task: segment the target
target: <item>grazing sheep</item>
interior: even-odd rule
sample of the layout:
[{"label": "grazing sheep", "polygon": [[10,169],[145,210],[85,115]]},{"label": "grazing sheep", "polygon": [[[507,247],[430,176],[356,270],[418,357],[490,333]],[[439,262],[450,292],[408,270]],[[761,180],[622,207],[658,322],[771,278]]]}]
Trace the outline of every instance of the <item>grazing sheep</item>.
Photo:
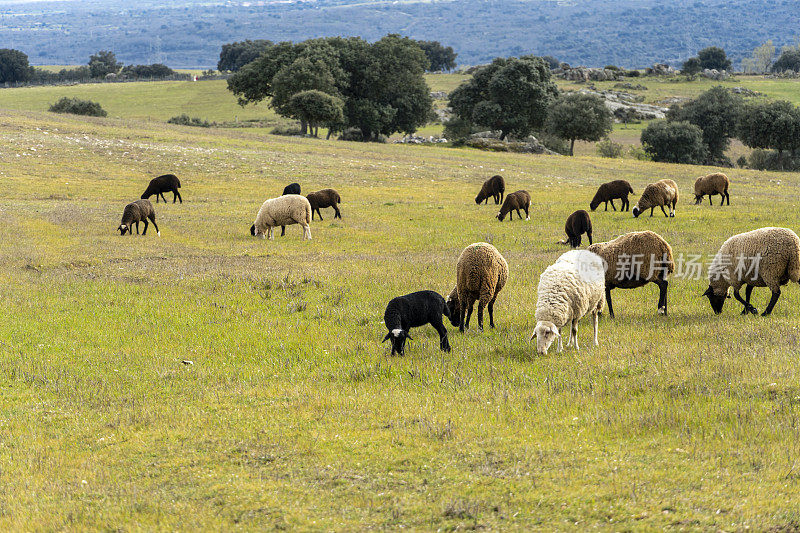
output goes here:
[{"label": "grazing sheep", "polygon": [[412,339],[409,334],[409,329],[431,324],[440,335],[440,350],[450,353],[451,349],[448,340],[447,331],[443,323],[442,316],[450,317],[450,311],[443,297],[435,291],[424,290],[393,298],[387,305],[384,316],[384,323],[389,331],[382,341],[392,340],[392,356],[396,353],[403,357],[406,339]]},{"label": "grazing sheep", "polygon": [[504,178],[499,175],[495,175],[484,182],[480,191],[475,199],[476,204],[480,204],[485,201],[488,205],[488,198],[493,197],[495,204],[499,204],[503,201],[503,197],[505,190],[505,185]]},{"label": "grazing sheep", "polygon": [[629,289],[639,287],[651,282],[659,286],[658,314],[667,315],[668,275],[674,271],[674,260],[671,246],[659,235],[651,231],[628,233],[608,242],[592,244],[587,250],[600,256],[606,263],[605,294],[610,316],[614,319],[614,313],[610,291],[615,288]]},{"label": "grazing sheep", "polygon": [[722,200],[720,205],[724,205],[727,198],[727,205],[730,205],[729,192],[728,194],[729,183],[729,179],[724,173],[715,173],[697,178],[694,185],[695,197],[695,205],[702,204],[703,196],[708,195],[709,199],[709,204],[713,206],[712,196],[717,194],[721,195]]},{"label": "grazing sheep", "polygon": [[312,221],[315,210],[322,222],[323,218],[319,209],[322,208],[332,207],[335,212],[334,218],[342,218],[338,205],[341,201],[341,198],[338,192],[333,189],[324,189],[319,191],[313,192],[306,196],[311,205],[312,211]]},{"label": "grazing sheep", "polygon": [[570,215],[567,220],[565,226],[565,232],[569,238],[560,242],[560,244],[569,244],[573,248],[578,248],[581,244],[582,239],[581,235],[586,232],[590,245],[592,244],[592,226],[589,214],[584,210],[577,210]]},{"label": "grazing sheep", "polygon": [[613,210],[616,211],[613,201],[615,199],[622,199],[622,205],[620,211],[625,211],[630,209],[629,205],[628,194],[634,194],[631,184],[625,180],[616,180],[601,184],[590,204],[590,208],[593,212],[601,203],[605,203],[605,211],[607,211],[609,201]]},{"label": "grazing sheep", "polygon": [[300,224],[304,230],[304,239],[311,239],[310,223],[311,219],[311,205],[304,196],[291,194],[266,200],[262,205],[250,230],[251,235],[263,238],[267,235],[270,240],[274,239],[273,227],[296,224]]},{"label": "grazing sheep", "polygon": [[529,214],[530,202],[531,202],[529,193],[523,189],[507,195],[496,218],[500,221],[503,221],[506,215],[509,214],[509,221],[513,220],[513,211],[516,211],[520,220],[521,218],[520,209],[524,210],[526,214],[526,220],[530,220]]},{"label": "grazing sheep", "polygon": [[541,274],[537,290],[538,298],[535,316],[537,323],[530,340],[537,337],[537,353],[545,355],[554,340],[558,341],[558,352],[563,351],[560,329],[570,323],[570,336],[567,347],[573,344],[578,351],[577,326],[580,319],[588,313],[592,313],[594,333],[594,345],[598,347],[598,315],[603,308],[604,282],[604,269],[603,260],[595,254],[584,250],[572,250],[564,254]]},{"label": "grazing sheep", "polygon": [[459,328],[462,333],[468,327],[475,301],[479,301],[477,318],[479,330],[483,332],[483,308],[488,305],[490,327],[494,328],[493,312],[494,302],[508,279],[508,265],[506,261],[493,245],[481,241],[467,246],[460,255],[457,265],[457,284],[448,297],[447,302],[449,309],[451,323]]},{"label": "grazing sheep", "polygon": [[297,183],[291,183],[284,188],[282,195],[293,194],[301,194],[301,186]]},{"label": "grazing sheep", "polygon": [[149,196],[156,195],[156,202],[157,204],[160,196],[166,204],[166,199],[163,195],[164,192],[173,192],[173,204],[179,199],[182,204],[182,198],[178,189],[182,186],[179,180],[174,174],[165,174],[157,177],[151,180],[148,186],[142,195],[140,199],[149,199]]},{"label": "grazing sheep", "polygon": [[[720,314],[728,294],[728,288],[732,286],[734,298],[745,306],[741,314],[758,314],[757,309],[749,303],[753,287],[768,287],[772,293],[770,301],[762,316],[770,315],[781,294],[780,286],[793,282],[800,282],[800,239],[791,229],[772,227],[766,227],[733,236],[724,242],[709,267],[709,286],[704,295],[708,297],[715,314]],[[746,285],[745,300],[740,296],[739,291],[742,285]]]},{"label": "grazing sheep", "polygon": [[[282,195],[294,194],[301,195],[301,186],[297,183],[293,183],[286,186],[283,191]],[[285,226],[281,226],[281,237],[285,235]]]},{"label": "grazing sheep", "polygon": [[[655,207],[660,207],[665,216],[675,217],[675,210],[678,200],[678,189],[676,184],[673,180],[667,179],[664,179],[648,185],[645,189],[636,205],[632,211],[634,217],[638,217],[642,212],[649,208],[651,212],[650,216],[653,217],[653,211]],[[663,206],[670,206],[670,211],[668,216]]]},{"label": "grazing sheep", "polygon": [[160,232],[156,223],[154,209],[150,201],[146,199],[140,199],[127,205],[124,209],[121,223],[118,228],[122,236],[127,232],[132,235],[133,226],[135,223],[137,234],[139,234],[139,222],[144,222],[144,229],[141,235],[145,235],[148,228],[148,220],[153,223],[159,237]]}]

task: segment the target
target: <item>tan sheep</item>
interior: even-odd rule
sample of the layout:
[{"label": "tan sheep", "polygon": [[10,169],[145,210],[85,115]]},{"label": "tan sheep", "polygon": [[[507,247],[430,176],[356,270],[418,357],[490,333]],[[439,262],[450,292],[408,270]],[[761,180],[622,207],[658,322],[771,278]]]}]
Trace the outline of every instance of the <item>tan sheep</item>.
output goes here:
[{"label": "tan sheep", "polygon": [[282,226],[300,224],[304,230],[304,239],[311,239],[310,223],[311,219],[311,206],[308,200],[300,195],[290,194],[266,200],[262,205],[253,224],[250,229],[251,235],[263,238],[267,235],[270,240],[274,240],[273,227]]},{"label": "tan sheep", "polygon": [[599,255],[606,263],[605,294],[610,316],[614,317],[611,295],[612,288],[630,289],[639,287],[651,282],[659,286],[658,313],[667,315],[668,275],[674,271],[674,260],[671,246],[660,236],[653,231],[630,232],[608,242],[592,244],[587,250]]},{"label": "tan sheep", "polygon": [[450,312],[451,323],[462,331],[469,327],[469,323],[475,301],[479,301],[478,312],[478,329],[483,332],[483,308],[488,305],[490,327],[494,328],[493,309],[496,298],[508,280],[508,263],[493,245],[481,241],[467,246],[460,255],[457,265],[457,284],[448,297],[447,302]]},{"label": "tan sheep", "polygon": [[[675,217],[675,210],[678,200],[678,188],[676,183],[670,179],[664,179],[648,185],[643,192],[639,200],[632,210],[634,217],[638,217],[645,210],[650,209],[650,216],[653,217],[653,211],[655,207],[660,207],[665,216]],[[669,216],[663,207],[670,206]]]},{"label": "tan sheep", "polygon": [[[770,315],[781,294],[780,286],[793,282],[800,282],[800,239],[791,229],[772,227],[766,227],[733,236],[724,242],[709,267],[709,286],[704,295],[709,297],[712,308],[716,314],[720,314],[728,294],[728,288],[732,286],[734,298],[745,306],[741,314],[757,314],[757,309],[749,303],[753,287],[768,287],[772,293],[770,301],[762,316]],[[740,296],[739,291],[742,285],[746,285],[745,299]]]},{"label": "tan sheep", "polygon": [[730,205],[730,200],[728,190],[730,182],[728,177],[722,173],[715,173],[704,176],[698,177],[694,184],[695,198],[695,205],[702,204],[703,196],[708,195],[709,199],[709,204],[713,206],[712,196],[718,194],[723,198],[720,205],[724,205],[727,198],[727,205]]}]

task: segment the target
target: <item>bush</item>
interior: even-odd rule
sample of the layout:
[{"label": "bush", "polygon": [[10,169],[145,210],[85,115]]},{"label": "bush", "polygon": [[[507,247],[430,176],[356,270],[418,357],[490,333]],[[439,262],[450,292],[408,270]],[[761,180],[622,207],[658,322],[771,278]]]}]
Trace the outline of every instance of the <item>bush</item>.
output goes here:
[{"label": "bush", "polygon": [[639,77],[641,76],[641,72],[638,70],[630,70],[625,72],[625,76],[630,77]]},{"label": "bush", "polygon": [[338,138],[339,140],[346,141],[363,142],[364,140],[362,132],[359,128],[347,128],[342,132]]},{"label": "bush", "polygon": [[737,165],[741,168],[746,168],[747,166],[747,160],[746,156],[742,155],[737,160]]},{"label": "bush", "polygon": [[629,156],[640,161],[652,161],[652,157],[647,153],[641,145],[635,145],[630,147],[629,152]]},{"label": "bush", "polygon": [[198,118],[194,117],[190,117],[185,114],[184,114],[170,118],[167,122],[171,124],[181,125],[185,126],[204,127],[211,127],[213,124],[205,120]]},{"label": "bush", "polygon": [[75,98],[62,97],[62,98],[50,106],[49,111],[59,113],[66,113],[80,115],[102,117],[106,117],[107,113],[99,103]]},{"label": "bush", "polygon": [[748,167],[754,169],[761,170],[784,171],[800,171],[800,157],[792,157],[791,153],[785,152],[782,153],[772,150],[757,149],[752,151],[748,159]]},{"label": "bush", "polygon": [[607,137],[596,144],[598,153],[601,157],[612,158],[618,158],[622,157],[623,149],[623,145],[615,142]]},{"label": "bush", "polygon": [[641,135],[641,141],[645,151],[652,157],[653,161],[662,162],[692,164],[698,164],[706,160],[707,152],[703,142],[703,135],[700,128],[687,122],[673,122],[657,121],[649,124]]},{"label": "bush", "polygon": [[536,132],[534,135],[536,138],[544,147],[561,155],[570,155],[570,145],[569,141],[547,132],[541,132]]},{"label": "bush", "polygon": [[443,136],[453,142],[464,141],[471,134],[476,132],[470,121],[465,120],[457,116],[454,116],[444,122],[444,127]]},{"label": "bush", "polygon": [[289,136],[302,136],[302,131],[298,125],[293,124],[291,125],[279,125],[275,127],[269,132],[274,135]]},{"label": "bush", "polygon": [[606,70],[618,71],[622,70],[621,68],[615,65],[607,65],[603,68]]}]

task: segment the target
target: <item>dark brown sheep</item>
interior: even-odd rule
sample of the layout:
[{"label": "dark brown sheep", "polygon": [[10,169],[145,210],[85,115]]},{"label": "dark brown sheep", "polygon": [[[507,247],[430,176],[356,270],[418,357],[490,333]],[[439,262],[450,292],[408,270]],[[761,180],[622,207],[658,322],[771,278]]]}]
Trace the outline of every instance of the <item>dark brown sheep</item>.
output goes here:
[{"label": "dark brown sheep", "polygon": [[589,214],[584,210],[577,210],[570,215],[567,220],[565,226],[565,231],[568,237],[565,241],[560,241],[560,244],[569,244],[573,249],[581,246],[582,234],[586,232],[590,245],[592,244],[592,225]]},{"label": "dark brown sheep", "polygon": [[703,197],[708,194],[709,200],[709,204],[713,206],[712,196],[718,194],[722,197],[720,205],[724,205],[727,199],[727,205],[730,205],[730,199],[728,190],[730,182],[728,177],[722,173],[714,173],[697,178],[694,185],[695,193],[695,205],[702,203]]},{"label": "dark brown sheep", "polygon": [[158,203],[159,196],[167,203],[166,199],[163,195],[164,192],[173,192],[173,204],[178,200],[182,203],[182,199],[178,189],[182,186],[179,180],[174,174],[166,174],[152,179],[141,197],[143,199],[149,199],[149,196],[156,195],[156,203]]},{"label": "dark brown sheep", "polygon": [[631,184],[625,180],[615,180],[610,182],[604,183],[599,187],[593,199],[590,203],[590,208],[593,212],[601,203],[605,203],[605,211],[607,211],[608,203],[611,203],[612,209],[616,211],[616,208],[613,202],[614,199],[621,199],[622,202],[621,211],[626,211],[630,209],[630,205],[628,199],[628,193],[633,194],[633,190]]},{"label": "dark brown sheep", "polygon": [[334,218],[342,218],[338,205],[341,201],[341,198],[338,192],[333,189],[324,189],[319,191],[313,192],[307,195],[307,199],[311,205],[312,211],[312,221],[315,211],[319,216],[320,220],[324,220],[319,209],[323,208],[332,207],[335,212]]},{"label": "dark brown sheep", "polygon": [[153,223],[159,237],[160,232],[156,223],[154,209],[150,201],[146,199],[141,199],[127,205],[124,210],[120,226],[118,228],[122,236],[127,232],[131,235],[134,223],[138,234],[139,234],[139,222],[144,222],[144,229],[141,235],[145,235],[148,228],[148,220]]},{"label": "dark brown sheep", "polygon": [[493,197],[496,205],[502,203],[505,190],[505,185],[504,178],[499,175],[495,175],[484,182],[480,191],[475,199],[476,204],[480,204],[485,201],[488,204],[488,197]]},{"label": "dark brown sheep", "polygon": [[513,211],[517,212],[518,218],[522,219],[520,209],[524,210],[526,214],[526,220],[530,219],[529,214],[530,200],[530,196],[528,192],[524,190],[520,190],[506,196],[505,200],[496,218],[501,221],[503,221],[506,215],[509,214],[509,220],[513,220]]}]

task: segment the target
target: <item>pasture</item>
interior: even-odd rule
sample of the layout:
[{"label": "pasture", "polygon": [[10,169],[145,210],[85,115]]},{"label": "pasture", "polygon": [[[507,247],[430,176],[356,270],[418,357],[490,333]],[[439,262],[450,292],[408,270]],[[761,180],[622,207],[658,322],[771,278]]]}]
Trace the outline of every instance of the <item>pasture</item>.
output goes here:
[{"label": "pasture", "polygon": [[[437,147],[363,144],[270,136],[258,131],[187,128],[137,120],[96,119],[0,110],[0,214],[0,406],[0,529],[108,529],[135,530],[244,529],[351,530],[373,528],[443,529],[652,529],[787,530],[798,525],[800,416],[800,286],[787,286],[771,317],[739,316],[740,306],[729,302],[721,316],[714,316],[703,294],[705,280],[672,279],[669,317],[656,316],[657,287],[613,292],[617,319],[601,316],[599,348],[591,347],[588,319],[578,327],[582,350],[536,357],[528,340],[533,328],[538,275],[562,253],[563,222],[574,209],[586,208],[598,184],[621,177],[633,183],[632,206],[647,183],[667,176],[677,181],[682,196],[674,219],[597,211],[592,214],[596,241],[630,231],[652,228],[670,242],[676,254],[713,254],[728,236],[765,225],[797,227],[800,175],[731,170],[731,207],[694,206],[690,187],[708,168],[583,157],[526,156]],[[455,285],[455,261],[466,244],[491,241],[509,261],[510,279],[495,305],[496,330],[459,332],[448,324],[452,353],[441,353],[432,327],[415,330],[405,357],[389,357],[382,317],[389,298],[424,288],[446,293]],[[253,240],[247,231],[261,203],[295,180],[305,193],[330,186],[341,192],[343,218],[312,222],[313,240],[304,242],[298,225],[274,241]],[[182,179],[184,204],[154,204],[162,236],[119,236],[115,231],[125,204],[139,197],[150,177],[172,171]],[[476,206],[473,199],[483,180],[496,172],[506,177],[508,192],[526,188],[532,195],[531,221],[497,222],[495,205]],[[754,292],[755,305],[763,309],[769,294],[764,288]]]}]

